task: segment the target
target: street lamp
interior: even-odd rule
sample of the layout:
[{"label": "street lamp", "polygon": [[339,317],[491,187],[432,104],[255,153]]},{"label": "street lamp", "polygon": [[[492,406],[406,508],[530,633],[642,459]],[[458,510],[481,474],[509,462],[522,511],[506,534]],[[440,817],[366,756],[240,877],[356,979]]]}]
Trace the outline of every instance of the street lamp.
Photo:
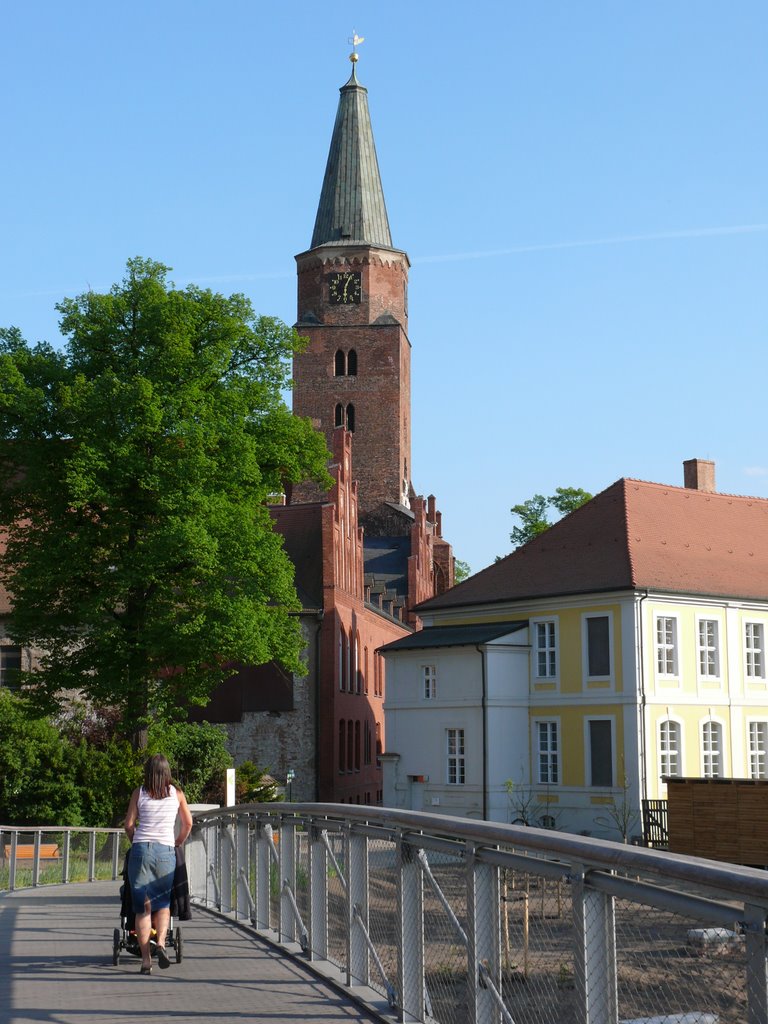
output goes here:
[{"label": "street lamp", "polygon": [[288,802],[292,802],[292,783],[295,776],[295,773],[293,769],[288,769],[286,777],[286,781],[288,789]]}]

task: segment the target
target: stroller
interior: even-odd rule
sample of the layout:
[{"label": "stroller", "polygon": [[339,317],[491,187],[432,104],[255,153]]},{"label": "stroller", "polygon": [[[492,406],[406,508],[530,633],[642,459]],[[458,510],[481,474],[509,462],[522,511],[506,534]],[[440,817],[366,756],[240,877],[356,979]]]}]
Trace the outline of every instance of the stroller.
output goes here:
[{"label": "stroller", "polygon": [[[121,928],[114,928],[112,961],[115,966],[119,964],[121,951],[136,957],[142,957],[135,929],[135,920],[127,874],[128,855],[126,854],[122,873],[123,883],[120,888],[121,908]],[[174,924],[174,912],[178,903],[176,882],[171,894],[171,915],[165,943],[166,950],[174,949],[176,963],[182,963],[183,949],[181,927]],[[153,958],[157,955],[156,931],[152,929],[150,939],[150,951]]]}]

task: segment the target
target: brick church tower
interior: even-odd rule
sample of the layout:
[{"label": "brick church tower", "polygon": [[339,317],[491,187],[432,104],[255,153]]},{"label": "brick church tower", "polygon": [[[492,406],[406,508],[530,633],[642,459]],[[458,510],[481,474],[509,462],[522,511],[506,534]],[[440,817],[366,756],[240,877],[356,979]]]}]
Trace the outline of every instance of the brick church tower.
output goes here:
[{"label": "brick church tower", "polygon": [[[298,289],[298,333],[311,339],[307,350],[294,358],[293,413],[310,418],[324,431],[330,449],[334,428],[344,426],[353,434],[355,475],[359,486],[359,515],[368,535],[381,532],[381,506],[411,508],[410,344],[407,333],[408,256],[392,244],[369,113],[366,89],[356,80],[354,52],[351,77],[340,90],[340,97],[310,250],[297,255]],[[292,500],[306,500],[312,493],[298,488]]]}]

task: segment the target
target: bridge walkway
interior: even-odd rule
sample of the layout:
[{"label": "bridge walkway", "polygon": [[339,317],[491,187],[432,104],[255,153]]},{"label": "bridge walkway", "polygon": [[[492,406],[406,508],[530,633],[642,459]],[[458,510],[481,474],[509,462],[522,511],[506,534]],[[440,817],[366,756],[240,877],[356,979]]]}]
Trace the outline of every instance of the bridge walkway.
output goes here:
[{"label": "bridge walkway", "polygon": [[139,975],[140,959],[122,952],[117,967],[112,962],[113,930],[120,925],[119,881],[41,887],[0,894],[0,1024],[116,1024],[150,1020],[182,1024],[210,1022],[251,1022],[255,1024],[300,1021],[304,1024],[369,1024],[378,1020],[335,988],[316,978],[306,967],[287,959],[239,927],[196,909],[190,922],[182,922],[183,959],[163,972],[155,966],[150,977]]}]

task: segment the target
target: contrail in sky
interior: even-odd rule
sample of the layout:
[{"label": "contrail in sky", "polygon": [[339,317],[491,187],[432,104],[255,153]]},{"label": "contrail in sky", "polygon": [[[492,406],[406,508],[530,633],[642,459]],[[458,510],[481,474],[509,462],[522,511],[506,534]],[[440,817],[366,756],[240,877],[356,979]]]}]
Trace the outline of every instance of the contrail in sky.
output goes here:
[{"label": "contrail in sky", "polygon": [[[578,248],[618,245],[627,243],[699,238],[764,233],[768,231],[768,223],[687,229],[640,234],[631,234],[602,238],[511,246],[503,249],[473,251],[429,256],[414,256],[412,264],[468,261],[524,253],[563,250]],[[177,283],[182,286],[193,281],[199,284],[220,284],[247,283],[263,280],[292,278],[293,274],[289,271],[265,271],[252,273],[238,273],[209,276],[182,277]],[[65,288],[9,294],[0,292],[1,298],[32,298],[53,296],[58,297],[67,292]],[[105,290],[110,286],[106,285],[101,287],[97,286],[97,290]]]},{"label": "contrail in sky", "polygon": [[768,232],[768,224],[753,224],[706,228],[685,229],[674,231],[615,236],[604,238],[523,245],[494,250],[476,251],[413,258],[413,263],[429,263],[474,260],[529,252],[562,250],[574,248],[615,245],[636,242],[697,238]]}]

